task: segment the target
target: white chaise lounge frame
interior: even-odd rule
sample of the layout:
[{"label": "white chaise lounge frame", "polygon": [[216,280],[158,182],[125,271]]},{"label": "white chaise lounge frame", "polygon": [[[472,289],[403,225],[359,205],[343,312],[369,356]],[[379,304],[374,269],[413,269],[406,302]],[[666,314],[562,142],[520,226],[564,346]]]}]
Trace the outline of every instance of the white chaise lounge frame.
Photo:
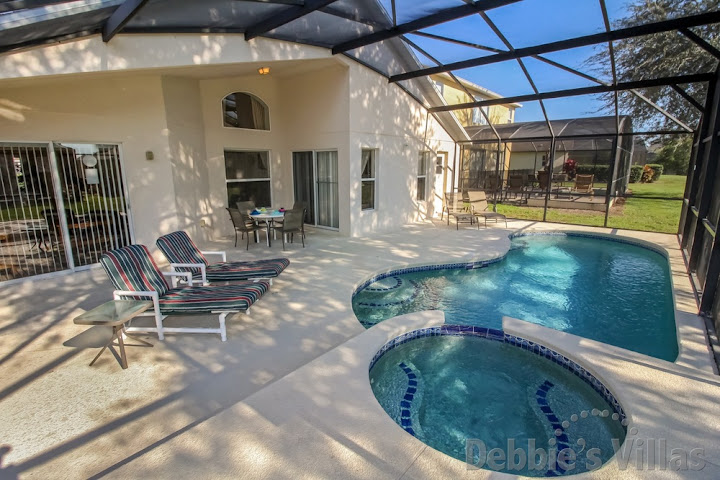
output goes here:
[{"label": "white chaise lounge frame", "polygon": [[[113,293],[114,300],[117,300],[128,297],[138,298],[138,297],[151,299],[153,303],[153,312],[148,311],[137,316],[154,317],[155,321],[155,327],[137,327],[129,325],[124,328],[129,333],[157,333],[159,340],[164,340],[165,333],[218,333],[224,343],[227,339],[226,326],[226,318],[229,314],[242,312],[239,310],[214,310],[209,313],[218,315],[219,328],[201,327],[164,327],[163,320],[169,316],[161,313],[159,306],[159,296],[157,291],[138,291],[116,290]],[[191,272],[161,272],[164,276],[171,277],[173,285],[175,287],[177,277],[184,277],[188,285],[192,285],[192,276]],[[244,313],[249,314],[251,308],[247,308]]]}]

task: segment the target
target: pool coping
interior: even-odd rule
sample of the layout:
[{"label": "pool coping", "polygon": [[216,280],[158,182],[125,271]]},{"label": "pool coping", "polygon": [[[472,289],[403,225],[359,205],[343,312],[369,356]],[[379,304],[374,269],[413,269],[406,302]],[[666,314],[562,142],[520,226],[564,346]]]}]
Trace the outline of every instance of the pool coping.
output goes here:
[{"label": "pool coping", "polygon": [[[252,478],[274,478],[298,472],[310,472],[318,478],[434,479],[438,478],[499,479],[506,480],[520,478],[514,475],[483,469],[469,469],[467,464],[430,447],[405,431],[387,415],[374,396],[369,380],[368,366],[379,350],[393,339],[418,329],[444,326],[444,314],[440,311],[423,311],[395,317],[366,330],[213,417],[194,426],[191,433],[168,439],[162,450],[166,452],[190,452],[197,448],[197,439],[222,431],[223,441],[204,453],[219,461],[199,461],[176,454],[172,462],[186,476]],[[707,465],[693,477],[710,480],[720,477],[720,411],[720,379],[716,376],[515,319],[503,318],[504,332],[547,346],[583,366],[616,394],[630,420],[629,428],[638,428],[634,438],[665,439],[668,447],[689,450],[701,446],[705,448]],[[577,480],[678,478],[678,472],[637,467],[638,449],[631,449],[627,466],[623,467],[615,455],[599,469],[572,476]],[[125,478],[148,473],[148,462],[132,462],[116,473]],[[662,422],[658,422],[658,412],[662,412]]]},{"label": "pool coping", "polygon": [[[694,300],[695,295],[686,272],[679,272],[673,268],[674,256],[682,253],[650,241],[632,235],[646,232],[625,232],[621,235],[610,233],[569,229],[565,230],[553,229],[534,229],[530,230],[510,232],[507,236],[510,241],[514,238],[528,236],[574,236],[584,238],[594,238],[628,244],[647,249],[663,256],[668,262],[672,295],[678,355],[673,363],[680,365],[689,366],[718,374],[717,366],[714,361],[705,325],[697,316],[697,312],[690,312],[679,308],[678,298],[691,296]],[[379,270],[355,284],[352,290],[351,298],[355,296],[360,290],[377,281],[396,275],[425,271],[452,269],[473,269],[482,268],[504,260],[510,250],[511,244],[504,254],[489,258],[480,256],[463,261],[455,261],[444,263],[435,262],[400,265]],[[684,266],[684,258],[678,259]]]}]

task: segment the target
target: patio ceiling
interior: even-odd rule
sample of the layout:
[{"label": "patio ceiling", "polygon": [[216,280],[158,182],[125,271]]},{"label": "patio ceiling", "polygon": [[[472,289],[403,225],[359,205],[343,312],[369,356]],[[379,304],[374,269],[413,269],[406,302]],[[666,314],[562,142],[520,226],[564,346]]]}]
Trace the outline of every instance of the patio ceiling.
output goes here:
[{"label": "patio ceiling", "polygon": [[[633,78],[620,79],[615,67],[614,43],[626,39],[676,32],[679,40],[717,64],[720,51],[703,38],[701,27],[720,23],[720,11],[704,12],[677,18],[613,29],[614,20],[604,0],[598,0],[598,18],[587,20],[587,26],[570,25],[561,19],[566,0],[546,1],[547,18],[537,18],[538,33],[529,37],[538,40],[531,44],[517,34],[509,20],[537,0],[109,0],[1,0],[0,5],[0,53],[95,35],[110,43],[117,34],[244,34],[246,41],[261,36],[331,49],[333,54],[342,54],[372,69],[400,87],[429,110],[459,142],[472,141],[477,132],[460,129],[451,111],[524,102],[538,102],[548,137],[558,136],[556,120],[547,107],[548,100],[612,93],[615,100],[615,133],[621,133],[619,96],[622,91],[636,96],[657,109],[672,127],[662,131],[634,133],[692,133],[696,125],[687,125],[643,95],[643,88],[663,88],[701,112],[706,99],[693,97],[686,90],[687,84],[706,83],[713,78],[715,67],[706,72],[680,71],[668,76],[649,78],[641,71]],[[455,74],[460,69],[465,76],[472,69],[511,62],[527,83],[527,92],[448,106],[429,80],[429,75],[445,73],[464,91],[474,98]],[[556,54],[584,47],[603,48],[607,53],[612,73],[605,78],[583,71],[587,66],[568,63]],[[556,73],[573,77],[582,86],[557,90],[542,89],[548,74],[539,74],[534,61]],[[496,128],[486,109],[478,108],[496,140],[504,140],[507,128]],[[445,55],[450,47],[458,49],[453,55]]]}]

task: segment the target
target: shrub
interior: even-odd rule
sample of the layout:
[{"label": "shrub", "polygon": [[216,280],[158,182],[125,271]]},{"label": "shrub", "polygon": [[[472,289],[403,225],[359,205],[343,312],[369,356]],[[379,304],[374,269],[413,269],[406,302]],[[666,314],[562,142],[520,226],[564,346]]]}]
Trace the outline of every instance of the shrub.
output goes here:
[{"label": "shrub", "polygon": [[632,165],[630,171],[629,182],[632,183],[636,183],[640,181],[642,176],[643,170],[643,166],[641,165]]},{"label": "shrub", "polygon": [[652,181],[657,181],[660,177],[662,174],[664,170],[664,166],[660,164],[649,164],[646,166],[649,166],[654,172],[653,176]]},{"label": "shrub", "polygon": [[643,170],[641,178],[641,182],[644,183],[652,183],[655,175],[655,171],[651,168],[649,164],[648,164],[643,167]]},{"label": "shrub", "polygon": [[585,175],[594,175],[593,182],[607,182],[610,175],[610,171],[608,165],[578,165],[576,168],[576,174]]}]

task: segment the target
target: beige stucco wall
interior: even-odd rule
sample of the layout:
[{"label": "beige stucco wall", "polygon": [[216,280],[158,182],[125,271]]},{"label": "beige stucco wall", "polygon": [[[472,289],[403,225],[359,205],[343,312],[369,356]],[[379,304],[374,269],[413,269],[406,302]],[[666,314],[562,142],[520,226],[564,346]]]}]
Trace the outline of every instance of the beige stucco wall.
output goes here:
[{"label": "beige stucco wall", "polygon": [[[227,206],[227,196],[224,154],[224,150],[269,150],[271,176],[273,180],[271,188],[273,204],[281,200],[279,188],[283,181],[282,175],[280,146],[283,140],[276,116],[279,109],[278,104],[277,81],[272,76],[262,77],[257,74],[253,76],[204,80],[200,81],[202,112],[204,126],[208,180],[210,188],[209,202],[211,213],[210,229],[214,236],[230,235],[233,231],[228,214],[225,210]],[[266,103],[270,112],[270,131],[265,131],[223,127],[222,100],[225,96],[234,92],[246,92],[256,96]]]},{"label": "beige stucco wall", "polygon": [[305,60],[331,57],[330,50],[260,37],[247,42],[242,34],[212,35],[181,34],[165,35],[117,35],[111,42],[103,43],[99,35],[54,45],[0,55],[0,79],[27,78],[48,75],[64,75],[78,73],[112,72],[206,65],[222,65],[245,62],[299,60]]},{"label": "beige stucco wall", "polygon": [[[177,228],[176,196],[172,176],[166,114],[163,103],[162,84],[160,75],[115,76],[61,78],[53,81],[28,79],[9,87],[0,83],[0,141],[116,143],[122,144],[121,156],[129,193],[129,198],[136,240],[141,243],[153,244],[158,236]],[[145,151],[154,151],[155,158],[152,162],[145,159]]]},{"label": "beige stucco wall", "polygon": [[[196,238],[205,240],[233,234],[225,208],[227,204],[224,149],[270,150],[273,206],[290,206],[293,202],[292,151],[338,150],[340,234],[356,236],[391,229],[441,210],[442,176],[435,176],[433,164],[427,167],[428,201],[416,202],[416,168],[420,151],[448,151],[452,165],[455,148],[451,138],[424,109],[387,79],[344,57],[331,57],[327,50],[268,40],[246,42],[238,36],[121,36],[106,45],[94,38],[0,56],[0,141],[59,141],[120,143],[126,172],[137,242],[153,245],[157,236],[179,228],[186,229]],[[250,93],[265,101],[270,111],[270,132],[222,127],[222,97],[237,91]],[[375,211],[360,212],[360,157],[362,148],[378,148],[378,191]],[[252,66],[258,64],[283,65],[277,61],[290,59],[289,67],[260,77]],[[238,65],[213,65],[225,62],[250,62],[240,75],[227,73]],[[145,151],[153,151],[155,160],[145,161]],[[319,59],[321,64],[296,60]]]},{"label": "beige stucco wall", "polygon": [[285,205],[291,205],[294,198],[292,168],[292,151],[329,150],[338,150],[339,232],[344,235],[351,235],[350,200],[347,193],[350,185],[349,159],[350,155],[349,138],[349,71],[346,63],[340,62],[338,64],[326,67],[320,70],[281,79],[280,84],[281,114],[280,119],[283,132],[284,144],[283,148],[284,176],[286,183]]},{"label": "beige stucco wall", "polygon": [[[350,235],[350,227],[346,193],[348,182],[347,166],[348,146],[348,89],[347,68],[341,64],[327,66],[319,70],[288,76],[266,76],[252,75],[240,77],[205,80],[200,82],[202,113],[204,121],[206,152],[211,195],[209,203],[213,212],[211,229],[214,235],[224,236],[232,234],[232,228],[224,208],[228,205],[223,153],[226,149],[247,150],[266,150],[270,152],[272,182],[271,186],[272,206],[289,208],[294,202],[292,167],[292,151],[338,150],[339,182],[340,233]],[[270,131],[263,131],[222,127],[221,101],[228,93],[245,92],[255,95],[267,104],[270,114]]]},{"label": "beige stucco wall", "polygon": [[206,160],[205,133],[199,84],[197,80],[164,75],[161,80],[166,123],[168,144],[175,198],[178,228],[188,231],[191,236],[199,241],[209,239],[210,218],[213,212],[210,195],[208,164]]},{"label": "beige stucco wall", "polygon": [[[426,110],[394,85],[388,84],[386,79],[355,63],[348,62],[350,73],[350,152],[349,160],[350,182],[350,214],[353,236],[365,235],[375,231],[382,231],[438,213],[442,207],[442,196],[436,189],[436,179],[433,165],[428,165],[426,201],[416,201],[418,159],[421,151],[446,151],[453,155],[454,144],[449,136]],[[374,210],[361,211],[361,152],[363,148],[377,149],[376,206]]]}]

